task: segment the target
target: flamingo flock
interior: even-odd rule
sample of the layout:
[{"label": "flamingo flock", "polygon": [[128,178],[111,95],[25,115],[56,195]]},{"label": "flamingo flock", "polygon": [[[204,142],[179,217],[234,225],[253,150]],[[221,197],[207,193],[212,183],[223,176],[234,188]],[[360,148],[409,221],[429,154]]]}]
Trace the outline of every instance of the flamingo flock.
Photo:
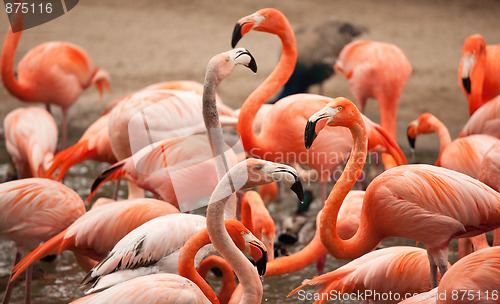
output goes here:
[{"label": "flamingo flock", "polygon": [[[470,118],[455,141],[446,127],[433,113],[423,113],[408,124],[407,135],[413,150],[418,135],[436,133],[440,141],[436,164],[409,164],[396,138],[398,105],[414,69],[401,48],[389,42],[358,40],[345,45],[331,69],[345,76],[354,99],[301,93],[284,97],[271,105],[266,103],[290,80],[297,62],[297,43],[292,25],[284,13],[274,8],[264,8],[237,20],[230,43],[234,49],[214,55],[207,65],[204,83],[185,80],[159,82],[113,100],[73,146],[67,147],[67,111],[86,88],[94,84],[102,95],[103,88],[111,90],[109,73],[96,67],[88,54],[80,47],[64,42],[48,42],[31,49],[15,67],[15,56],[22,32],[7,31],[0,62],[2,81],[8,93],[31,106],[16,108],[5,117],[3,125],[6,147],[17,172],[17,180],[0,183],[0,239],[13,242],[17,252],[1,304],[9,304],[17,277],[26,271],[24,303],[30,303],[33,267],[39,260],[70,250],[82,272],[74,287],[86,295],[70,303],[265,303],[264,286],[269,277],[281,278],[316,263],[317,274],[302,278],[289,287],[289,297],[323,303],[334,299],[333,295],[356,295],[366,303],[498,303],[500,295],[500,179],[500,63],[500,45],[487,45],[479,33],[466,37],[458,70],[459,85],[468,100]],[[234,47],[254,30],[279,37],[283,53],[271,74],[244,100],[239,110],[224,104],[216,89],[239,65],[257,73],[257,62],[248,49]],[[88,160],[110,164],[106,169],[95,175],[87,197],[82,197],[63,181],[72,166]],[[290,200],[312,204],[312,197],[318,197],[319,212],[313,217],[301,212],[280,223],[273,205]],[[315,235],[299,250],[285,256],[274,256],[277,239],[297,241],[301,227],[309,220]],[[384,166],[363,190],[354,190],[361,175],[369,166],[366,161],[369,152],[382,153]],[[128,197],[95,198],[104,182],[127,180]],[[57,151],[58,129],[50,111],[51,103],[63,107],[62,147]],[[363,114],[368,97],[377,99],[380,111],[380,125]],[[418,246],[385,246],[383,241],[390,236],[415,240]],[[449,243],[458,238],[460,259],[451,265],[449,257]],[[326,259],[350,260],[345,265],[324,274]],[[215,290],[210,270],[222,275],[222,287]],[[494,240],[491,247],[485,234],[493,230]],[[276,223],[288,234],[277,235]],[[45,104],[47,109],[36,107],[37,102]]]}]

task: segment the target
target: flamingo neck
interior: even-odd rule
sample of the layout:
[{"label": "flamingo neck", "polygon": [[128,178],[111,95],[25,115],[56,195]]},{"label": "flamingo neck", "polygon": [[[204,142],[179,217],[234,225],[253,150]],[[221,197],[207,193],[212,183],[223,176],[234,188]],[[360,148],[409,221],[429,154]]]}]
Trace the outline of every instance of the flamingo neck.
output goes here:
[{"label": "flamingo neck", "polygon": [[257,237],[259,237],[255,232],[254,230],[252,216],[252,208],[248,198],[246,194],[242,199],[241,204],[241,223]]},{"label": "flamingo neck", "polygon": [[[217,187],[211,197],[224,197],[223,199],[211,201],[207,208],[207,230],[214,247],[227,262],[236,274],[243,289],[242,299],[241,303],[250,304],[254,304],[261,303],[263,292],[263,288],[257,272],[255,268],[234,243],[226,230],[224,222],[224,209],[229,196],[225,195],[228,191],[227,187]],[[222,182],[226,181],[223,178]],[[235,192],[233,188],[232,193]]]},{"label": "flamingo neck", "polygon": [[200,264],[197,270],[200,275],[205,278],[208,272],[213,268],[219,269],[222,273],[222,285],[219,293],[218,298],[221,304],[227,304],[230,300],[231,296],[236,288],[236,282],[234,277],[233,270],[229,266],[220,256],[213,255],[204,259]]},{"label": "flamingo neck", "polygon": [[470,76],[471,82],[471,93],[468,98],[469,104],[469,111],[470,115],[471,115],[484,104],[483,99],[483,86],[485,74],[486,64],[486,51],[481,51],[477,53],[475,59],[475,63],[472,72]]},{"label": "flamingo neck", "polygon": [[437,134],[440,141],[440,148],[438,158],[435,165],[438,166],[440,165],[440,160],[443,153],[446,148],[451,142],[451,137],[449,132],[447,128],[441,121],[434,117],[429,122],[431,125],[431,129]]},{"label": "flamingo neck", "polygon": [[198,251],[204,246],[210,243],[210,239],[207,230],[203,229],[188,240],[182,248],[179,255],[178,266],[179,275],[180,275],[189,279],[199,287],[211,303],[220,303],[214,291],[198,272],[196,270],[194,262],[195,256]]},{"label": "flamingo neck", "polygon": [[19,80],[16,78],[14,69],[15,55],[22,33],[22,31],[16,32],[18,33],[13,33],[11,28],[9,28],[3,47],[0,64],[2,80],[5,87],[11,94],[20,99],[24,101],[30,101],[29,90],[28,86],[22,81],[22,75],[18,75]]},{"label": "flamingo neck", "polygon": [[284,19],[288,26],[282,32],[276,33],[280,38],[282,42],[282,55],[279,62],[273,71],[258,88],[251,93],[244,103],[241,109],[237,126],[237,129],[240,134],[245,149],[251,156],[258,157],[262,157],[262,145],[259,141],[253,130],[253,124],[258,111],[263,104],[286,83],[292,74],[297,60],[297,53],[295,36],[291,27],[286,19]]},{"label": "flamingo neck", "polygon": [[347,240],[343,240],[338,236],[336,227],[339,210],[345,198],[356,182],[361,173],[366,160],[367,150],[367,136],[363,121],[360,116],[350,128],[354,141],[351,155],[341,176],[330,193],[321,214],[319,227],[321,240],[323,244],[327,249],[335,258],[344,259],[349,259],[356,258],[370,251],[378,244],[380,240],[378,236],[373,234],[373,230],[369,230],[366,219],[362,217],[359,229],[353,237]]}]

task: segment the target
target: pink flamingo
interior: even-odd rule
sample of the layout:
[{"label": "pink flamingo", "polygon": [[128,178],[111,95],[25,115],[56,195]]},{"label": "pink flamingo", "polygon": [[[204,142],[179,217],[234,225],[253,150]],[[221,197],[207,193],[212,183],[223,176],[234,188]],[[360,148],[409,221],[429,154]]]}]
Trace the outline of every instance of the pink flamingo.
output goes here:
[{"label": "pink flamingo", "polygon": [[6,89],[14,96],[22,101],[32,103],[36,102],[45,104],[50,111],[50,104],[55,104],[61,107],[63,116],[62,147],[66,148],[67,130],[67,113],[70,106],[77,101],[83,90],[92,85],[96,86],[101,96],[105,87],[110,90],[107,72],[98,69],[85,51],[76,45],[64,42],[48,42],[37,46],[31,50],[19,61],[17,69],[17,78],[14,69],[15,53],[23,31],[13,33],[10,26],[3,47],[0,65],[3,83]]},{"label": "pink flamingo", "polygon": [[372,97],[377,99],[379,105],[381,126],[387,130],[394,140],[396,139],[397,125],[397,111],[400,98],[406,84],[412,72],[412,68],[410,63],[400,48],[393,44],[373,41],[355,41],[346,45],[342,50],[334,66],[335,70],[346,77],[348,79],[349,87],[363,114],[367,99]]},{"label": "pink flamingo", "polygon": [[461,131],[459,137],[468,136],[474,134],[485,134],[493,136],[500,139],[500,95],[483,104],[477,111],[475,111],[471,116]]},{"label": "pink flamingo", "polygon": [[[48,255],[59,254],[65,250],[70,250],[74,252],[83,269],[88,272],[95,264],[106,256],[111,251],[118,241],[134,229],[154,218],[168,214],[179,213],[177,209],[171,205],[154,199],[143,198],[137,199],[120,201],[116,203],[103,205],[98,208],[93,208],[88,212],[81,216],[66,229],[41,245],[14,266],[12,273],[12,279],[14,279],[19,275],[29,266],[38,260]],[[84,257],[94,260],[90,261]]]},{"label": "pink flamingo", "polygon": [[440,144],[439,154],[437,159],[435,165],[457,171],[468,175],[474,178],[478,178],[479,172],[480,164],[485,154],[492,146],[498,142],[497,138],[488,135],[480,134],[471,135],[466,137],[459,138],[452,141],[450,134],[447,128],[440,120],[430,113],[424,113],[418,117],[418,119],[413,121],[408,124],[407,134],[410,142],[410,146],[414,149],[416,137],[421,134],[426,134],[435,133],[439,136]]},{"label": "pink flamingo", "polygon": [[108,128],[109,114],[105,114],[90,125],[76,144],[61,151],[55,155],[47,172],[47,176],[52,176],[58,168],[60,169],[57,180],[62,180],[68,170],[74,165],[89,159],[101,162],[116,163],[116,158],[111,150],[111,146],[109,141]]},{"label": "pink flamingo", "polygon": [[465,40],[462,51],[462,56],[458,70],[458,80],[461,88],[468,100],[470,116],[486,102],[500,94],[500,45],[487,45],[483,37],[479,34],[475,34],[470,36]]},{"label": "pink flamingo", "polygon": [[[265,120],[258,136],[253,131],[254,121],[257,113],[263,104],[286,83],[293,71],[297,58],[297,53],[294,33],[286,17],[276,9],[268,8],[257,11],[251,15],[241,18],[237,23],[233,32],[232,46],[236,45],[242,36],[253,30],[271,33],[276,35],[281,39],[283,47],[282,55],[278,64],[268,77],[246,100],[241,109],[237,126],[245,149],[251,156],[266,159],[271,161],[289,163],[299,163],[307,166],[319,172],[319,180],[322,186],[321,196],[322,202],[326,197],[326,185],[333,170],[347,159],[352,145],[352,139],[347,131],[340,128],[331,128],[327,133],[321,134],[317,145],[309,153],[303,146],[303,140],[302,129],[308,117],[318,110],[326,105],[328,99],[322,96],[310,94],[298,94],[289,96],[276,102],[265,116]],[[370,148],[385,152],[391,153],[398,164],[406,164],[406,159],[401,151],[390,135],[383,128],[370,126]],[[383,140],[375,145],[371,141],[372,137]]]},{"label": "pink flamingo", "polygon": [[[7,151],[11,156],[16,168],[18,178],[33,177],[45,177],[47,170],[56,150],[58,133],[57,126],[52,116],[44,109],[32,107],[26,108],[19,108],[12,111],[5,117],[3,124]],[[46,175],[51,176],[51,174]]]},{"label": "pink flamingo", "polygon": [[[40,243],[49,239],[62,231],[72,224],[75,220],[85,213],[85,207],[81,199],[76,192],[58,182],[47,179],[37,178],[28,178],[0,184],[0,225],[0,238],[14,241],[17,250],[14,264],[20,261],[22,252],[34,250]],[[30,295],[32,267],[27,267],[25,303],[30,303]],[[12,279],[7,285],[2,304],[8,303],[13,286]]]},{"label": "pink flamingo", "polygon": [[[289,293],[288,298],[306,285],[319,285],[319,290],[316,291],[319,296],[314,303],[323,303],[333,295],[339,295],[359,292],[366,296],[365,301],[372,303],[397,303],[407,295],[431,290],[430,272],[426,250],[418,247],[395,246],[373,251],[362,256],[333,271],[307,281]],[[393,295],[389,298],[380,299],[380,294],[389,295],[389,293]],[[379,298],[373,294],[379,294]]]},{"label": "pink flamingo", "polygon": [[[443,168],[427,165],[409,165],[396,167],[386,171],[373,180],[366,191],[361,214],[359,229],[351,239],[343,240],[338,236],[336,226],[338,212],[345,196],[355,183],[364,166],[367,150],[367,135],[363,120],[356,106],[347,99],[340,97],[333,100],[323,109],[314,114],[309,120],[305,132],[306,147],[310,147],[318,131],[327,126],[343,126],[349,129],[354,139],[353,151],[344,171],[332,190],[322,212],[320,224],[320,232],[321,240],[330,253],[337,258],[355,258],[364,254],[376,246],[384,237],[395,236],[409,238],[424,244],[427,250],[431,269],[432,288],[437,286],[437,267],[442,275],[446,272],[448,261],[448,243],[454,238],[474,236],[500,227],[500,194],[483,183],[461,173]],[[326,119],[326,123],[318,124]]]}]

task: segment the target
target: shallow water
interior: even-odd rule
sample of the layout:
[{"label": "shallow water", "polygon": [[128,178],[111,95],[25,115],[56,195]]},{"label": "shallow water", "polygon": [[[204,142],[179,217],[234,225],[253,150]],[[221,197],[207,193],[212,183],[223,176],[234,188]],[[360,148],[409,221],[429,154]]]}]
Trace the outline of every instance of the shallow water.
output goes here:
[{"label": "shallow water", "polygon": [[[32,297],[33,303],[50,304],[68,303],[84,295],[83,290],[77,286],[85,274],[76,263],[71,252],[65,252],[53,262],[39,262],[38,265],[44,270],[45,276],[34,280],[32,290]],[[264,279],[264,292],[263,303],[302,303],[311,301],[305,301],[297,294],[287,298],[287,294],[301,283],[304,279],[313,278],[316,274],[315,263],[300,271],[290,274]],[[106,168],[107,164],[98,164],[91,161],[87,161],[70,169],[64,183],[79,193],[83,198],[87,197],[93,177]],[[14,249],[11,242],[0,241],[0,289],[3,294],[13,260],[14,254]],[[280,203],[271,205],[270,211],[274,218],[278,220],[281,216],[292,214],[295,210],[297,201],[294,196],[287,190],[283,195]],[[24,303],[24,281],[14,287],[11,303]],[[381,246],[407,245],[412,246],[416,243],[410,240],[391,238],[383,241]],[[328,256],[326,267],[326,271],[332,271],[350,261],[344,260],[337,260]],[[314,200],[309,213],[312,221],[320,207],[319,199]],[[6,153],[1,153],[3,159],[0,159],[0,174],[4,174],[8,166],[5,157]],[[111,196],[113,188],[109,183],[100,190],[99,194],[106,196]],[[452,263],[456,260],[456,241],[450,247],[450,259]],[[208,279],[215,287],[219,286],[219,280],[211,274]],[[315,193],[319,193],[318,185],[307,186],[313,189]],[[288,248],[291,253],[298,251],[298,246]],[[339,301],[339,303],[360,303],[353,300]],[[314,292],[314,288],[306,288],[305,291],[310,293]],[[122,187],[119,196],[125,196],[125,192]],[[423,158],[432,159],[432,155],[428,155]],[[204,213],[203,208],[196,213]],[[414,161],[422,161],[418,159]]]}]

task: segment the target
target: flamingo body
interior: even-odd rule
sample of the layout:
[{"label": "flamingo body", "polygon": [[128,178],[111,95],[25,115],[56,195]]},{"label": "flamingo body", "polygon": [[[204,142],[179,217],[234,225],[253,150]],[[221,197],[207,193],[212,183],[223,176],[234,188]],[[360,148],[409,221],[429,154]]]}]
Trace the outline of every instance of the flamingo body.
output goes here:
[{"label": "flamingo body", "polygon": [[473,113],[461,131],[459,137],[463,137],[468,136],[474,134],[485,134],[493,136],[500,139],[500,96],[497,96],[484,104],[476,111]]},{"label": "flamingo body", "polygon": [[56,150],[58,133],[57,126],[52,116],[44,109],[32,107],[26,108],[19,108],[9,113],[5,118],[3,123],[5,135],[6,147],[13,160],[19,177],[44,177],[47,170]]}]

